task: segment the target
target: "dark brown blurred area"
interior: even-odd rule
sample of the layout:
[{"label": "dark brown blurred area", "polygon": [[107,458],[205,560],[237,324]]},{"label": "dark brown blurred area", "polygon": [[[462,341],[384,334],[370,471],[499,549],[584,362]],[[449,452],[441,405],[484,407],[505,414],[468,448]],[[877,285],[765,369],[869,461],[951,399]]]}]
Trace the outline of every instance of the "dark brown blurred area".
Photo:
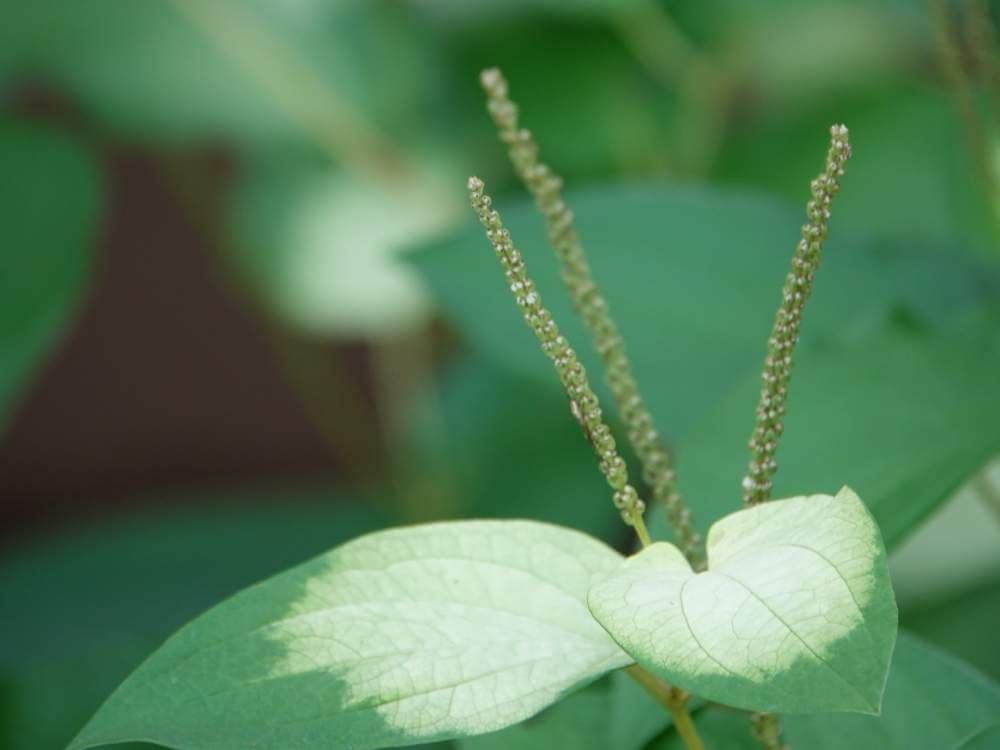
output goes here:
[{"label": "dark brown blurred area", "polygon": [[[342,459],[325,441],[276,356],[274,336],[217,263],[218,251],[184,203],[164,159],[138,148],[115,147],[104,151],[107,197],[89,291],[70,330],[26,391],[0,444],[0,498],[4,539],[42,526],[150,502],[150,498],[190,488],[209,489],[238,482],[256,485],[286,479],[335,480],[342,476]],[[361,349],[299,342],[315,355],[345,364],[349,378],[359,386],[364,379],[365,360]],[[208,174],[210,198],[219,200],[231,169],[220,152],[197,155],[199,174]],[[45,96],[25,97],[25,113],[51,120],[67,119]]]}]

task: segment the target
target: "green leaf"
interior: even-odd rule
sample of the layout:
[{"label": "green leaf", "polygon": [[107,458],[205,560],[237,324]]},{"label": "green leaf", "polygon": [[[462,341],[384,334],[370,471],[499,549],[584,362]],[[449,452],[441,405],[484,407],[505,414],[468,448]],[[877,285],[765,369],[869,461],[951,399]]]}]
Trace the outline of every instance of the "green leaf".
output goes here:
[{"label": "green leaf", "polygon": [[337,543],[384,525],[385,521],[369,504],[349,503],[328,489],[284,487],[270,491],[192,494],[157,499],[156,505],[184,506],[119,519],[11,547],[0,559],[0,609],[4,614],[4,637],[0,642],[0,746],[6,750],[35,750],[64,747],[104,700],[170,633],[200,612],[258,580],[298,564]]},{"label": "green leaf", "polygon": [[[880,716],[853,714],[820,714],[783,717],[784,739],[788,746],[808,750],[962,750],[996,748],[997,744],[965,745],[975,739],[996,737],[996,718],[1000,713],[1000,688],[957,659],[929,646],[901,630],[895,649]],[[694,719],[700,735],[711,750],[760,750],[760,746],[750,735],[749,716],[712,706],[696,713]],[[653,748],[657,750],[684,750],[684,745],[674,732],[669,732]]]},{"label": "green leaf", "polygon": [[901,622],[912,632],[960,657],[995,680],[1000,679],[1000,651],[997,647],[997,625],[1000,621],[1000,576],[994,568],[992,581],[983,587],[951,595],[935,603],[913,611],[901,610]]},{"label": "green leaf", "polygon": [[[682,435],[744,377],[758,374],[780,290],[802,221],[803,209],[759,193],[649,182],[644,185],[606,186],[566,193],[594,271],[626,340],[637,378],[659,426],[669,436]],[[835,227],[824,251],[824,266],[809,307],[800,350],[857,336],[900,314],[921,323],[935,323],[944,315],[995,297],[1000,287],[996,272],[950,255],[913,252],[909,246],[893,246]],[[521,319],[479,226],[470,221],[463,231],[407,256],[421,270],[440,304],[467,340],[501,366],[536,378],[558,392],[551,368]],[[537,210],[529,200],[507,200],[498,206],[555,318],[591,372],[602,372],[565,292]],[[751,425],[745,416],[738,435],[742,448]],[[820,164],[800,176],[804,186]]]},{"label": "green leaf", "polygon": [[977,732],[971,737],[957,745],[954,750],[996,750],[1000,745],[1000,724],[997,724],[985,729]]},{"label": "green leaf", "polygon": [[813,750],[939,750],[952,747],[995,723],[1000,713],[1000,687],[958,659],[928,645],[904,631],[899,636],[884,697],[882,714],[878,717],[841,714],[784,717],[785,738],[792,747]]},{"label": "green leaf", "polygon": [[[886,330],[797,357],[775,482],[775,494],[787,496],[848,484],[865,497],[880,527],[887,547],[891,548],[1000,450],[1000,399],[996,398],[996,372],[1000,371],[1000,346],[995,318],[982,321],[962,319],[953,330]],[[696,516],[703,524],[735,507],[747,460],[746,440],[754,420],[751,408],[760,389],[758,374],[748,375],[686,439],[677,458],[680,489],[696,508]]]},{"label": "green leaf", "polygon": [[628,560],[593,587],[587,600],[595,617],[637,662],[672,683],[700,697],[741,708],[792,713],[824,711],[878,712],[896,633],[896,611],[879,531],[862,501],[846,487],[835,497],[820,495],[771,502],[732,514],[713,524],[708,537],[708,571],[696,575],[674,545],[656,542]]},{"label": "green leaf", "polygon": [[237,241],[231,257],[246,278],[282,319],[315,334],[374,337],[398,334],[426,324],[431,311],[428,292],[416,271],[398,257],[407,247],[452,225],[457,216],[465,217],[465,207],[451,186],[462,182],[442,164],[427,164],[409,180],[387,185],[344,171],[332,172],[327,164],[283,153],[258,153],[250,159],[229,203],[229,227]]},{"label": "green leaf", "polygon": [[608,685],[603,681],[586,688],[552,706],[537,716],[498,732],[477,737],[461,739],[458,743],[459,750],[551,750],[555,748],[572,748],[576,750],[604,750],[615,745],[609,743],[609,728],[607,720],[610,708]]},{"label": "green leaf", "polygon": [[4,270],[0,277],[0,416],[0,430],[9,417],[13,401],[59,337],[82,292],[91,258],[91,244],[101,209],[101,184],[97,166],[89,152],[73,139],[49,129],[23,123],[0,120],[0,225],[5,237]]},{"label": "green leaf", "polygon": [[589,615],[584,600],[595,575],[611,571],[622,559],[615,551],[578,532],[529,521],[469,521],[394,529],[362,537],[235,596],[180,630],[114,693],[70,747],[75,749],[140,738],[187,750],[294,749],[320,747],[363,749],[412,744],[494,731],[527,718],[570,691],[630,661]]},{"label": "green leaf", "polygon": [[795,175],[814,168],[817,150],[822,148],[825,129],[833,122],[845,122],[850,126],[853,151],[851,163],[834,212],[838,226],[863,226],[880,235],[897,237],[917,247],[958,243],[992,254],[998,239],[993,207],[981,185],[975,158],[961,120],[945,87],[878,82],[874,86],[832,94],[816,88],[813,74],[813,92],[817,95],[810,106],[766,114],[733,135],[726,143],[715,176],[724,180],[756,185],[796,198],[802,195],[803,184]]}]

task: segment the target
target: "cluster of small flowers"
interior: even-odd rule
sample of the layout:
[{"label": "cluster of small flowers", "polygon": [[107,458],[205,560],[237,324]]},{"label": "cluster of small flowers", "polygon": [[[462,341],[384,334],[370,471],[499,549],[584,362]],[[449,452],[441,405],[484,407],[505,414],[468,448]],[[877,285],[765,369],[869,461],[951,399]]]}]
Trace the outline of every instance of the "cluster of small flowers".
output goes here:
[{"label": "cluster of small flowers", "polygon": [[749,472],[741,484],[744,503],[751,505],[771,499],[772,478],[777,468],[776,450],[783,428],[783,418],[793,362],[793,351],[799,337],[803,309],[811,293],[814,274],[820,264],[822,244],[827,235],[831,201],[840,188],[839,179],[844,175],[844,167],[851,154],[847,128],[841,125],[831,127],[831,142],[824,171],[811,184],[812,197],[807,206],[808,222],[803,227],[782,292],[782,299],[768,343],[768,351],[764,364],[761,393],[756,413],[756,421],[749,443],[751,458],[748,466]]},{"label": "cluster of small flowers", "polygon": [[468,184],[472,206],[486,230],[486,234],[504,269],[508,285],[525,320],[540,342],[544,352],[552,362],[563,386],[569,396],[573,413],[598,457],[600,469],[614,492],[614,502],[626,523],[639,530],[645,505],[629,482],[625,462],[617,451],[614,438],[604,421],[598,399],[591,388],[584,368],[542,302],[534,283],[529,277],[521,253],[514,247],[508,231],[504,228],[498,212],[491,207],[491,198],[485,194],[485,185],[479,178],[471,177]]},{"label": "cluster of small flowers", "polygon": [[494,68],[481,73],[481,83],[488,97],[488,110],[498,130],[500,138],[509,148],[510,157],[516,171],[531,193],[545,220],[549,239],[561,264],[562,279],[571,294],[575,310],[585,322],[605,366],[605,377],[625,425],[629,439],[642,465],[642,475],[656,501],[664,506],[678,545],[695,567],[702,566],[701,538],[694,529],[691,513],[685,506],[677,489],[675,475],[669,455],[641,396],[626,353],[623,340],[610,314],[605,300],[594,280],[574,226],[572,212],[561,197],[562,179],[538,159],[539,149],[530,131],[519,126],[517,106],[508,98],[508,84],[499,70]]}]

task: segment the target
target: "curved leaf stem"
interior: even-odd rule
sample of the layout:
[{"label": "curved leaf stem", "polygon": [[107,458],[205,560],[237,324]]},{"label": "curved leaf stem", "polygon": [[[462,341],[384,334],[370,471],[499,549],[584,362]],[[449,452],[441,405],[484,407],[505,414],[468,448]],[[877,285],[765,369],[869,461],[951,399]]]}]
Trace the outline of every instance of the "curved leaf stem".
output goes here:
[{"label": "curved leaf stem", "polygon": [[625,672],[650,694],[653,698],[668,710],[672,717],[674,726],[685,747],[689,750],[705,750],[705,746],[700,737],[688,711],[688,700],[690,696],[685,692],[669,685],[637,664],[626,668]]}]

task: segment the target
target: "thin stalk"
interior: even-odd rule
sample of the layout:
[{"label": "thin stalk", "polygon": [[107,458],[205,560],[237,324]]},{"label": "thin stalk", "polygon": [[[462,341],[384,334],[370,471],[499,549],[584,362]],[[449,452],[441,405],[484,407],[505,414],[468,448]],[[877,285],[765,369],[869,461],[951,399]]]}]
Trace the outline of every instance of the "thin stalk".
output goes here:
[{"label": "thin stalk", "polygon": [[963,124],[981,184],[991,204],[991,213],[995,226],[998,220],[997,207],[1000,203],[1000,194],[991,147],[973,97],[972,83],[963,63],[958,30],[945,0],[930,0],[930,10],[940,64],[959,115]]},{"label": "thin stalk", "polygon": [[641,395],[618,328],[610,314],[608,304],[594,279],[574,225],[573,215],[561,197],[562,180],[538,159],[539,148],[530,131],[520,126],[517,107],[508,96],[508,85],[499,69],[488,69],[481,74],[481,83],[488,97],[488,109],[502,140],[509,148],[509,155],[515,170],[533,197],[545,220],[550,242],[560,263],[562,280],[570,293],[574,307],[588,328],[594,345],[603,360],[606,381],[627,429],[627,436],[641,463],[643,479],[650,488],[654,500],[664,507],[679,547],[696,570],[704,567],[700,536],[694,531],[691,513],[682,500],[669,454]]},{"label": "thin stalk", "polygon": [[675,92],[681,101],[675,127],[672,150],[678,160],[673,166],[675,171],[687,176],[703,176],[713,164],[722,143],[727,121],[726,113],[734,88],[734,77],[725,60],[716,60],[699,50],[687,37],[662,4],[653,0],[627,3],[612,19],[620,35],[640,65],[664,88]]},{"label": "thin stalk", "polygon": [[543,306],[541,296],[529,276],[521,253],[515,248],[498,212],[491,208],[492,200],[485,192],[485,185],[479,178],[471,177],[468,182],[471,203],[504,270],[509,287],[526,322],[536,335],[544,352],[552,362],[561,383],[569,396],[571,411],[598,458],[600,470],[613,491],[613,500],[625,523],[634,528],[643,546],[649,545],[650,540],[643,518],[645,505],[629,481],[626,464],[618,452],[615,440],[603,418],[598,398],[591,388],[584,368],[566,339],[561,334],[550,312]]},{"label": "thin stalk", "polygon": [[411,178],[415,171],[397,145],[374,127],[357,108],[336,93],[294,48],[286,43],[248,5],[224,0],[171,0],[172,5],[182,17],[199,30],[269,99],[272,104],[333,161],[390,186]]},{"label": "thin stalk", "polygon": [[997,37],[989,7],[984,0],[967,0],[967,26],[969,33],[971,51],[979,71],[985,81],[988,91],[994,120],[1000,116],[1000,65],[997,60],[996,47]]},{"label": "thin stalk", "polygon": [[670,713],[678,735],[682,740],[687,750],[705,750],[705,747],[691,718],[688,708],[689,695],[685,692],[670,686],[637,664],[625,669],[625,672],[641,686]]},{"label": "thin stalk", "polygon": [[827,235],[831,203],[839,188],[845,165],[851,153],[847,128],[841,124],[831,127],[831,141],[824,170],[811,184],[812,197],[807,206],[808,221],[803,227],[782,292],[782,296],[770,337],[762,375],[762,387],[756,413],[756,421],[749,443],[751,455],[747,475],[742,481],[743,499],[748,506],[771,499],[772,477],[777,470],[776,451],[783,429],[783,421],[795,346],[798,340],[804,307],[811,293],[814,274],[820,264],[822,245]]}]

